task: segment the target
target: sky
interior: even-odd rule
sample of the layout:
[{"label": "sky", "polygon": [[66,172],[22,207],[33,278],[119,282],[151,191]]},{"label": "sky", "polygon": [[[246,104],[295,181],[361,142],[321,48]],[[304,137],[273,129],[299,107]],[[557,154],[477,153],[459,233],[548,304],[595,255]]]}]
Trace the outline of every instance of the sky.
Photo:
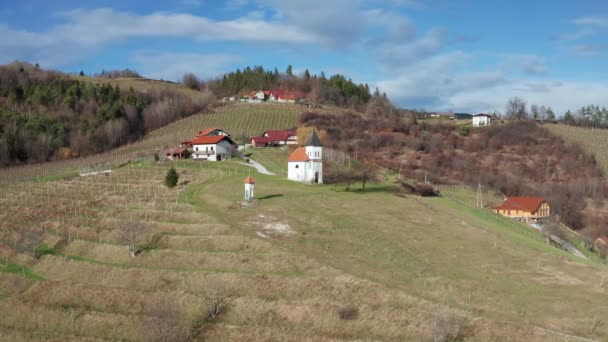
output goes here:
[{"label": "sky", "polygon": [[266,68],[284,70],[291,64],[296,74],[308,69],[313,73],[342,73],[356,82],[366,83],[387,93],[391,100],[400,107],[433,111],[476,112],[503,112],[509,98],[517,96],[532,104],[551,106],[558,114],[589,104],[608,105],[608,3],[604,0],[322,0],[293,1],[289,0],[180,0],[172,1],[150,0],[93,1],[71,0],[0,1],[0,64],[19,60],[38,63],[43,67],[69,72],[97,73],[103,70],[131,68],[147,77],[178,81],[186,71],[207,79],[250,65],[261,65]]}]

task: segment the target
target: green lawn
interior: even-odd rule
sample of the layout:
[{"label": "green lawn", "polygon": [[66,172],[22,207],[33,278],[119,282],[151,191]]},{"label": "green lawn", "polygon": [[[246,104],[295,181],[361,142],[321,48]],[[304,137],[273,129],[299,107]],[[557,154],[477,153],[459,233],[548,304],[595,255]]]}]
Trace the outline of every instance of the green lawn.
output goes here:
[{"label": "green lawn", "polygon": [[[589,336],[589,327],[594,317],[608,317],[608,309],[597,297],[606,298],[606,292],[598,287],[601,278],[607,274],[607,267],[592,261],[583,261],[545,244],[542,236],[531,229],[478,209],[474,209],[449,198],[393,197],[391,184],[370,185],[368,191],[334,192],[330,186],[311,186],[291,182],[281,178],[257,174],[256,190],[259,207],[238,210],[235,204],[242,196],[241,176],[192,187],[187,194],[201,210],[240,229],[244,234],[254,235],[259,227],[255,225],[256,217],[265,217],[267,221],[287,223],[297,234],[287,238],[275,239],[274,244],[315,259],[321,263],[361,277],[394,287],[428,300],[468,310],[483,318],[519,324],[530,324],[554,328],[576,335]],[[607,338],[608,328],[602,325],[596,332]]]}]

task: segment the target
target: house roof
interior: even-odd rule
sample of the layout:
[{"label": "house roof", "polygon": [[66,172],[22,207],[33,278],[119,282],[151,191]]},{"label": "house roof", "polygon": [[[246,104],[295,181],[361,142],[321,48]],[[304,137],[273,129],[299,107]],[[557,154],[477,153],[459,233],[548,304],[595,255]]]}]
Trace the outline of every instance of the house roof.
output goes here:
[{"label": "house roof", "polygon": [[172,148],[165,150],[165,154],[166,153],[180,154],[188,150],[184,147],[175,147],[177,148]]},{"label": "house roof", "polygon": [[273,140],[282,141],[288,140],[289,136],[295,136],[296,132],[293,130],[266,130],[263,135],[265,134],[269,136],[267,137]]},{"label": "house roof", "polygon": [[494,207],[493,209],[506,210],[517,210],[529,212],[535,212],[540,206],[543,202],[547,202],[544,198],[540,197],[509,197],[499,206]]},{"label": "house roof", "polygon": [[202,130],[199,131],[197,136],[205,136],[213,132],[214,131],[218,130],[222,130],[221,128],[213,127],[211,128],[206,128]]},{"label": "house roof", "polygon": [[275,98],[278,98],[288,100],[296,100],[301,98],[305,98],[306,96],[303,92],[299,91],[291,91],[279,89],[275,89],[270,92]]},{"label": "house roof", "polygon": [[248,176],[244,181],[245,184],[255,184],[255,180],[250,176]]},{"label": "house roof", "polygon": [[200,136],[190,141],[190,144],[194,145],[207,144],[216,144],[225,139],[230,140],[227,136],[219,135],[215,135],[217,136]]},{"label": "house roof", "polygon": [[491,118],[491,115],[481,113],[479,114],[473,115],[473,117],[487,117]]},{"label": "house roof", "polygon": [[315,129],[313,128],[311,135],[308,140],[306,144],[306,146],[322,147],[321,141],[320,140],[317,134]]},{"label": "house roof", "polygon": [[299,147],[301,148],[297,148],[290,156],[289,155],[288,162],[299,162],[310,161],[310,159],[307,155],[306,153],[306,149],[303,147]]},{"label": "house roof", "polygon": [[255,141],[255,143],[272,143],[274,140],[269,137],[259,136],[255,136],[257,137],[251,137],[251,140]]}]

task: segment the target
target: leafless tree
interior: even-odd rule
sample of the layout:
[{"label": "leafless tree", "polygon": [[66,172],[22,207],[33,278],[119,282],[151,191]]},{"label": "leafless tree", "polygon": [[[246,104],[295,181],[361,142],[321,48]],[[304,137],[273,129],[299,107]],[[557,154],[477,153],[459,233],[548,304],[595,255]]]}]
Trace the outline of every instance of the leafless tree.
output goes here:
[{"label": "leafless tree", "polygon": [[187,73],[183,75],[182,81],[181,83],[187,87],[191,89],[196,89],[197,91],[200,87],[200,82],[197,76],[192,73]]},{"label": "leafless tree", "polygon": [[139,250],[139,244],[143,238],[144,235],[148,232],[148,228],[146,224],[142,222],[128,222],[120,228],[121,234],[121,238],[124,243],[128,244],[129,248],[129,252],[133,258],[138,254]]},{"label": "leafless tree", "polygon": [[165,296],[155,298],[145,309],[147,318],[144,322],[145,335],[149,341],[160,342],[180,342],[192,340],[192,324],[179,309],[174,300]]},{"label": "leafless tree", "polygon": [[524,120],[528,118],[528,114],[526,109],[527,103],[526,101],[518,97],[514,97],[508,100],[506,107],[506,113],[507,117],[511,119],[515,119]]},{"label": "leafless tree", "polygon": [[16,249],[20,252],[27,253],[31,255],[34,260],[36,260],[39,258],[38,251],[44,240],[44,233],[42,229],[33,227],[27,229],[21,233],[21,235],[16,245]]},{"label": "leafless tree", "polygon": [[367,160],[360,162],[359,169],[359,177],[362,183],[362,191],[365,191],[366,184],[371,181],[372,182],[377,179],[377,167],[372,161]]}]

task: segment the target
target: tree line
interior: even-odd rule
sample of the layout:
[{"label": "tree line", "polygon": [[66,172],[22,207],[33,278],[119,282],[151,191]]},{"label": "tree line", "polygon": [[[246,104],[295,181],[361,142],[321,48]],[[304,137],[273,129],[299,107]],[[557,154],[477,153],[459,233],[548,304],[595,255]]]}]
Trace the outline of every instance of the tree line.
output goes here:
[{"label": "tree line", "polygon": [[67,156],[77,156],[105,151],[140,138],[148,131],[158,128],[178,119],[203,110],[211,101],[192,98],[184,94],[168,90],[153,90],[143,93],[135,90],[131,87],[127,90],[119,88],[117,84],[91,82],[78,80],[58,72],[41,70],[38,66],[25,63],[15,63],[0,67],[0,165],[4,166],[32,162],[43,162],[59,157],[58,151],[63,148],[68,150]]},{"label": "tree line", "polygon": [[290,64],[284,72],[279,72],[277,68],[268,71],[261,66],[253,66],[227,73],[216,79],[205,81],[200,80],[192,73],[186,73],[182,79],[183,84],[193,89],[209,89],[219,97],[226,97],[243,94],[253,90],[263,90],[282,89],[306,94],[309,101],[314,104],[321,103],[333,104],[339,106],[359,107],[368,103],[372,96],[369,86],[365,84],[357,84],[350,79],[340,74],[335,74],[327,77],[323,71],[319,75],[310,73],[308,69],[298,75],[293,72],[293,68]]}]

